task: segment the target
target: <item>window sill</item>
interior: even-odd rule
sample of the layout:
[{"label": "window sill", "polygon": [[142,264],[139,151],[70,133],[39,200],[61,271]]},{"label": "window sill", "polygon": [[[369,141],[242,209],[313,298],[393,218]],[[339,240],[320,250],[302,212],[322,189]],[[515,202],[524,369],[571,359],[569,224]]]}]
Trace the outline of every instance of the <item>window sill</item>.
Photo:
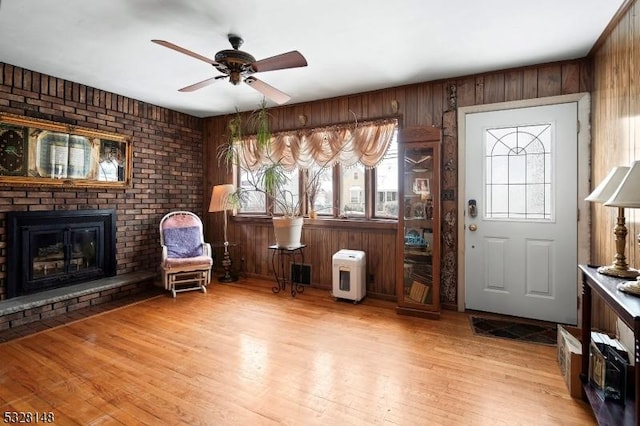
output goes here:
[{"label": "window sill", "polygon": [[[313,219],[304,217],[304,227],[313,229],[316,228],[333,228],[331,229],[341,228],[383,230],[391,230],[395,232],[399,223],[394,219],[374,219],[352,218],[342,218],[320,217]],[[270,223],[272,218],[270,216],[258,215],[238,215],[229,218],[230,222],[241,223]]]}]

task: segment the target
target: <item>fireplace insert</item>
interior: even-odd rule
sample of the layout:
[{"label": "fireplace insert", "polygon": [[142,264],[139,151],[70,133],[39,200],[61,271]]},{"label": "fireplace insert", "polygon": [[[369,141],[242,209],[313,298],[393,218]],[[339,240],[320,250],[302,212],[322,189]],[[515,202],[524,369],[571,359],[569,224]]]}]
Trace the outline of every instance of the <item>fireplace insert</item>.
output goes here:
[{"label": "fireplace insert", "polygon": [[116,271],[116,220],[115,209],[102,210],[55,211],[39,212],[7,212],[7,294],[9,298],[115,275]]}]

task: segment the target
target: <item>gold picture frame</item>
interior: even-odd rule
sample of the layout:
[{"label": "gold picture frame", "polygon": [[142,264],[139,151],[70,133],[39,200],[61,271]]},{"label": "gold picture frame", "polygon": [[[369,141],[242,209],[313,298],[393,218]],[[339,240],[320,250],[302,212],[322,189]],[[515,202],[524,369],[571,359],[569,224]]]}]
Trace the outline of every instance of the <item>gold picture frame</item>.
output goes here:
[{"label": "gold picture frame", "polygon": [[132,170],[132,148],[130,139],[122,135],[37,119],[0,113],[0,186],[18,185],[80,187],[127,187],[131,186]]}]

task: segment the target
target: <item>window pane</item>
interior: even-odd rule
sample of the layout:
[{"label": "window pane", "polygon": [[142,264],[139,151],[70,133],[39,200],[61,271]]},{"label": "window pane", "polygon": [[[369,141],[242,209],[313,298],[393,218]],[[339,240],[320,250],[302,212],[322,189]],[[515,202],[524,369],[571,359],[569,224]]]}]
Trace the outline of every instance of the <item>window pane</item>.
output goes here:
[{"label": "window pane", "polygon": [[316,165],[310,169],[309,175],[308,192],[309,200],[312,205],[311,209],[316,211],[317,214],[324,215],[333,215],[333,168],[329,167],[322,168]]},{"label": "window pane", "polygon": [[277,195],[274,209],[275,213],[280,214],[286,213],[281,203],[286,205],[288,209],[296,208],[296,211],[288,213],[299,214],[300,206],[298,205],[299,199],[299,172],[297,168],[289,172],[284,172],[287,177],[286,183]]},{"label": "window pane", "polygon": [[398,169],[397,132],[394,132],[389,148],[384,158],[375,168],[376,196],[375,198],[376,202],[374,210],[374,216],[388,218],[397,218],[399,209],[398,206]]},{"label": "window pane", "polygon": [[490,213],[492,218],[499,217],[508,217],[508,185],[494,185],[491,187],[492,191],[492,197],[487,199],[487,205],[491,207]]},{"label": "window pane", "polygon": [[518,156],[516,157],[509,157],[509,184],[514,185],[524,184],[527,180],[526,173],[526,158],[523,156]]},{"label": "window pane", "polygon": [[545,219],[545,190],[548,185],[540,184],[534,184],[529,186],[527,193],[527,209],[528,217],[534,219]]},{"label": "window pane", "polygon": [[525,218],[526,216],[525,187],[524,185],[509,185],[509,213],[510,217],[517,218]]},{"label": "window pane", "polygon": [[340,192],[342,207],[341,212],[348,216],[355,217],[364,216],[365,208],[364,166],[359,164],[351,167],[342,173],[341,188]]},{"label": "window pane", "polygon": [[239,211],[243,213],[266,213],[266,202],[265,204],[266,197],[263,193],[252,190],[256,187],[255,182],[256,177],[249,172],[241,169],[240,176],[240,186],[243,191],[243,197]]}]

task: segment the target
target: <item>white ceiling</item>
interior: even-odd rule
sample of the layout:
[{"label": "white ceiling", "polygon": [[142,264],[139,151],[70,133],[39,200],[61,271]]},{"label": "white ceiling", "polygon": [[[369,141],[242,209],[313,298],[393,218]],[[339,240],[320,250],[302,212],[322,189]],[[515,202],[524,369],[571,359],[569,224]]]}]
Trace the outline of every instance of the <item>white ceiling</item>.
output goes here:
[{"label": "white ceiling", "polygon": [[586,56],[624,0],[393,0],[325,0],[319,1],[261,0],[2,0],[0,4],[0,61],[201,117],[255,109],[263,96],[246,84],[235,86],[224,80],[192,93],[178,93],[177,89],[220,74],[211,65],[153,43],[150,39],[163,39],[210,58],[219,50],[230,49],[227,33],[236,33],[246,40],[241,49],[251,54],[258,60],[292,50],[299,50],[308,60],[308,67],[259,73],[254,76],[292,96],[290,104],[396,86]]}]

